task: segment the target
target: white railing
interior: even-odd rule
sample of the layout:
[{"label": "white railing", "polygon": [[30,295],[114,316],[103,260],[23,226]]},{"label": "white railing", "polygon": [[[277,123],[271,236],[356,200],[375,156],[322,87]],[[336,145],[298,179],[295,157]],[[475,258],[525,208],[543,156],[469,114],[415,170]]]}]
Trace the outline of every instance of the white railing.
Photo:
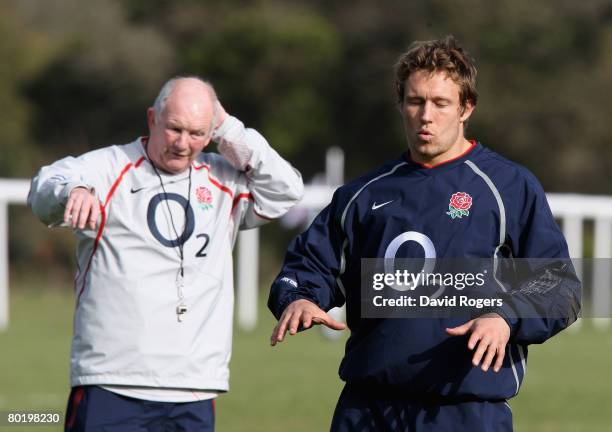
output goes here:
[{"label": "white railing", "polygon": [[[547,196],[553,214],[561,220],[563,232],[567,242],[571,258],[581,258],[585,255],[584,246],[584,222],[588,220],[593,221],[594,225],[592,257],[599,259],[608,259],[612,257],[612,196],[587,196],[575,194],[562,194],[552,193]],[[612,275],[607,261],[595,260],[593,264],[592,293],[588,301],[592,316],[597,317],[593,321],[596,328],[604,329],[609,328],[612,304]],[[575,263],[576,271],[580,277],[583,273],[582,262],[578,259]],[[570,328],[577,330],[580,326],[580,322]]]},{"label": "white railing", "polygon": [[0,179],[0,332],[8,327],[9,317],[9,265],[8,245],[9,241],[8,228],[8,204],[25,204],[30,185],[28,180],[8,179]]},{"label": "white railing", "polygon": [[[584,228],[584,221],[589,220],[594,221],[594,244],[593,257],[598,258],[612,258],[612,197],[604,196],[591,196],[555,193],[547,195],[553,214],[561,221],[563,232],[567,240],[571,256],[576,259],[584,256],[583,244]],[[258,262],[259,237],[258,230],[241,231],[238,240],[237,292],[237,311],[238,325],[244,329],[253,329],[257,322]],[[8,258],[8,205],[13,204],[25,205],[29,186],[29,180],[0,179],[0,293],[0,330],[6,329],[9,321]],[[612,275],[609,274],[609,266],[595,266],[594,289],[588,304],[593,305],[596,316],[604,317],[610,316],[611,306]],[[298,207],[311,213],[319,211],[329,202],[335,188],[323,185],[310,185],[305,187],[305,195]],[[603,319],[599,321],[602,327],[607,327],[609,320]]]}]

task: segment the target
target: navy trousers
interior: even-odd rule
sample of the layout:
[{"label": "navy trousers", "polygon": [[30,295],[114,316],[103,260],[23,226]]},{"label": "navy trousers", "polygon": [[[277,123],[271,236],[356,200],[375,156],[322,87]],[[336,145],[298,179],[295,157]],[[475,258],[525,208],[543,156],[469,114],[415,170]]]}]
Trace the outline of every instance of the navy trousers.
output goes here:
[{"label": "navy trousers", "polygon": [[214,432],[214,400],[180,403],[156,402],[126,397],[109,391],[96,386],[73,387],[69,398],[65,423],[66,432],[159,432],[177,432],[181,431],[198,432]]},{"label": "navy trousers", "polygon": [[441,432],[512,432],[512,413],[506,401],[487,401],[460,399],[454,401],[412,398],[403,397],[392,392],[376,391],[353,387],[347,384],[343,389],[334,413],[331,428],[331,432]]}]

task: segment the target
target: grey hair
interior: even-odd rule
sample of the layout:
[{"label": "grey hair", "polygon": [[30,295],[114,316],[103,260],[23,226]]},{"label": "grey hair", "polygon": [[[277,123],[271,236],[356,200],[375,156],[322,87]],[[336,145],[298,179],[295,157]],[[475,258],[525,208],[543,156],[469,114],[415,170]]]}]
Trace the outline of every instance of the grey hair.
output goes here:
[{"label": "grey hair", "polygon": [[210,129],[209,134],[217,127],[218,111],[218,107],[216,103],[218,99],[217,95],[213,86],[210,82],[198,76],[192,76],[176,76],[170,79],[164,84],[155,100],[153,105],[155,116],[155,121],[156,123],[160,121],[161,115],[165,109],[168,100],[178,81],[185,79],[194,79],[205,85],[209,90],[209,94],[213,103],[213,113],[212,126]]}]

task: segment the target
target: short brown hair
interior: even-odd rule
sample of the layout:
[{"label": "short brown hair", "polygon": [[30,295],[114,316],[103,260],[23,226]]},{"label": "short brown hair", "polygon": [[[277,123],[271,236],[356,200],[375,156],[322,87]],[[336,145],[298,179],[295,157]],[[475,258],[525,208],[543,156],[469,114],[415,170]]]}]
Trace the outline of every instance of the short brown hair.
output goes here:
[{"label": "short brown hair", "polygon": [[460,104],[464,108],[469,100],[475,107],[478,97],[476,86],[476,78],[477,72],[474,61],[460,45],[454,37],[450,35],[442,39],[427,41],[417,41],[412,43],[407,52],[401,55],[395,65],[395,85],[397,100],[399,104],[403,103],[405,82],[412,73],[419,70],[423,70],[431,72],[445,72],[459,87]]}]

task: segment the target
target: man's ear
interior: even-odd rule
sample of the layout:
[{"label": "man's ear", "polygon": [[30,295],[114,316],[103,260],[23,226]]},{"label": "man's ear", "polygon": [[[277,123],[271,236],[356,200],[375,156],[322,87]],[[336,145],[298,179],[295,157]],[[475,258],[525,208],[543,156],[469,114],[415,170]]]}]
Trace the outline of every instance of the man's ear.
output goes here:
[{"label": "man's ear", "polygon": [[149,107],[147,110],[147,123],[150,130],[153,128],[156,123],[155,120],[155,110],[153,107]]},{"label": "man's ear", "polygon": [[465,105],[461,108],[461,112],[460,121],[462,123],[464,123],[468,120],[472,113],[475,107],[472,101],[468,100]]}]

